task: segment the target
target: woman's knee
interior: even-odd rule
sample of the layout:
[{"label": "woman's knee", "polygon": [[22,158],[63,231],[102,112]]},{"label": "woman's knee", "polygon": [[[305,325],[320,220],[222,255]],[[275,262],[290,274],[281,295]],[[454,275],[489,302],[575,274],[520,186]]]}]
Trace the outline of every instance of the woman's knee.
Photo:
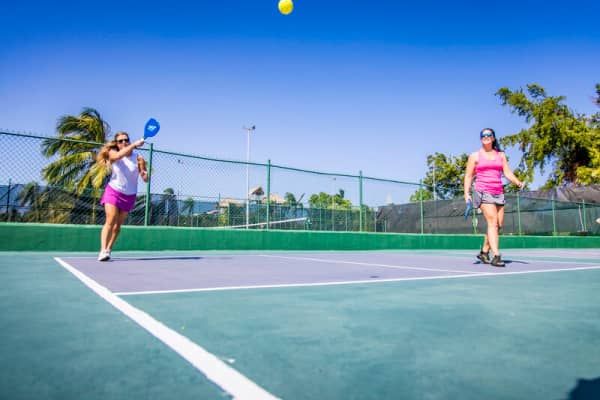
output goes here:
[{"label": "woman's knee", "polygon": [[118,222],[116,218],[112,218],[110,219],[106,219],[105,224],[105,226],[112,230],[113,230],[115,225],[117,225],[117,221]]},{"label": "woman's knee", "polygon": [[499,228],[499,224],[497,218],[489,218],[488,217],[487,222],[488,227],[492,228],[497,229]]}]

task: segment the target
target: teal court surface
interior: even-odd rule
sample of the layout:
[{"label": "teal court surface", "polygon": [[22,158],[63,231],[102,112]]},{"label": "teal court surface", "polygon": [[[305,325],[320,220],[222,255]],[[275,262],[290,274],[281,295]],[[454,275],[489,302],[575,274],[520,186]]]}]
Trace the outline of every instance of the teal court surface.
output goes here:
[{"label": "teal court surface", "polygon": [[0,320],[2,336],[0,343],[0,398],[10,399],[396,399],[600,399],[600,249],[508,249],[503,253],[507,268],[495,268],[478,262],[470,250],[408,250],[321,252],[248,251],[126,252],[114,254],[111,262],[99,263],[94,253],[62,253],[0,252]]}]

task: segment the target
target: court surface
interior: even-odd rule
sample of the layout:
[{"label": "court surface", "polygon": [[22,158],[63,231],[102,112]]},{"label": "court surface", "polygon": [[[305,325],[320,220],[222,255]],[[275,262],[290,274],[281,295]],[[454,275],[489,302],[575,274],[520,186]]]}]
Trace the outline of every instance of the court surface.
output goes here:
[{"label": "court surface", "polygon": [[0,253],[2,352],[0,386],[3,398],[117,398],[220,399],[224,398],[345,399],[562,399],[600,398],[600,250],[542,249],[505,250],[506,269],[479,263],[473,251],[257,252],[186,252],[116,253],[110,262],[98,263],[94,254]]}]

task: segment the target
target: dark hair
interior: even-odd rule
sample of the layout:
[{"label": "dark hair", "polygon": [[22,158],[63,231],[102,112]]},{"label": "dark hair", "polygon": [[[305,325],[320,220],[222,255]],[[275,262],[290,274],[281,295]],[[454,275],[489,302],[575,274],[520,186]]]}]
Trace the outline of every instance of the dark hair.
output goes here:
[{"label": "dark hair", "polygon": [[481,138],[484,132],[487,131],[491,132],[492,134],[493,139],[492,146],[493,149],[499,152],[500,152],[504,151],[500,148],[500,146],[496,137],[495,131],[491,128],[485,128],[480,131],[480,138]]}]

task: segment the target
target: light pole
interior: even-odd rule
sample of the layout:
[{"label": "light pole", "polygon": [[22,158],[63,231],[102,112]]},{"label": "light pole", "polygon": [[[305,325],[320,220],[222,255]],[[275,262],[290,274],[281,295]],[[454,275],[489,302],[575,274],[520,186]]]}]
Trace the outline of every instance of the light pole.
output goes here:
[{"label": "light pole", "polygon": [[256,130],[254,125],[250,127],[243,126],[243,128],[247,133],[247,155],[246,162],[247,160],[246,167],[246,229],[248,229],[249,221],[249,173],[250,151],[250,132]]}]

